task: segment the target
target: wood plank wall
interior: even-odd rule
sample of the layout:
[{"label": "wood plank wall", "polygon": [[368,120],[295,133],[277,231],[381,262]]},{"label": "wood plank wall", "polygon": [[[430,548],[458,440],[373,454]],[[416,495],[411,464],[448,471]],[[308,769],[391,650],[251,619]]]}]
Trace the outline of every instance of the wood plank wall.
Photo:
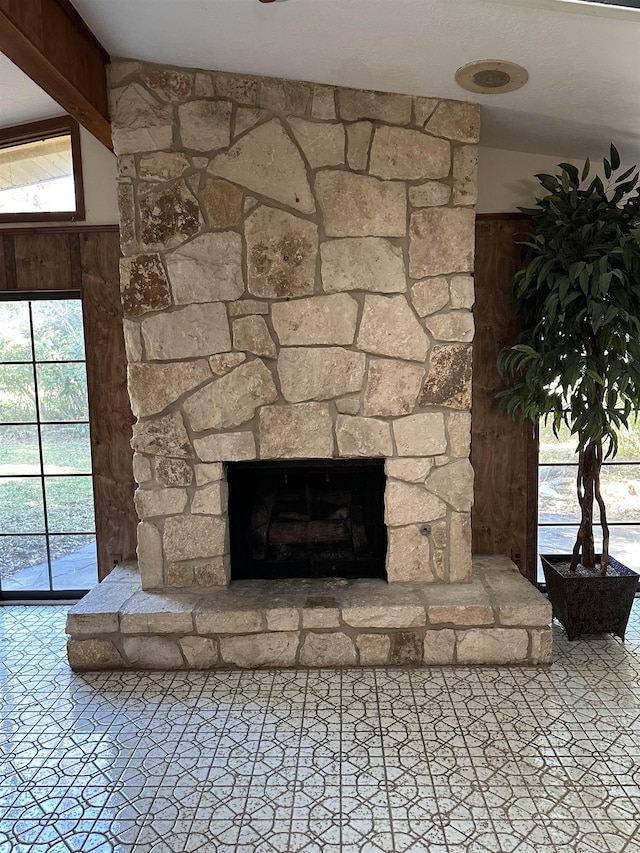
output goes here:
[{"label": "wood plank wall", "polygon": [[495,366],[499,351],[514,340],[515,322],[511,294],[512,279],[520,264],[520,248],[517,244],[518,236],[528,229],[528,219],[519,214],[489,214],[478,217],[476,224],[476,250],[475,273],[476,299],[474,309],[476,329],[473,347],[472,444],[471,460],[475,471],[475,501],[472,513],[472,548],[476,554],[503,553],[516,562],[522,574],[535,583],[536,571],[537,499],[537,443],[531,431],[523,430],[506,416],[497,414],[495,396],[503,384]]},{"label": "wood plank wall", "polygon": [[126,367],[119,286],[119,237],[117,227],[49,229],[0,232],[0,291],[79,291],[83,305],[86,349],[99,579],[104,578],[112,568],[111,555],[120,555],[125,559],[135,556],[137,518],[133,504],[134,485],[130,442],[133,420],[126,385]]}]

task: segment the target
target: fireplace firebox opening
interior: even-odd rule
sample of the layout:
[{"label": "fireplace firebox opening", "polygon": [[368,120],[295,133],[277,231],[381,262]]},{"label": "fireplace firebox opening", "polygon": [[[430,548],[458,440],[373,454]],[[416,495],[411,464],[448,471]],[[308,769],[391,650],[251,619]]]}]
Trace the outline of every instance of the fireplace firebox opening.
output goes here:
[{"label": "fireplace firebox opening", "polygon": [[231,579],[336,578],[386,578],[385,562],[387,539],[384,518],[384,460],[296,460],[228,463],[230,551],[231,555]]}]

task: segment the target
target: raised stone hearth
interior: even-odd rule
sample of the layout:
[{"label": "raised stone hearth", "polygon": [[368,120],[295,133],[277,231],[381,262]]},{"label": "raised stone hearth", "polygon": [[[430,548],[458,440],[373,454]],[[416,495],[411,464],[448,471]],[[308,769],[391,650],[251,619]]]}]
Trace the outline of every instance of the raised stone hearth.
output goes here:
[{"label": "raised stone hearth", "polygon": [[67,622],[69,662],[75,670],[119,668],[146,669],[181,669],[405,665],[542,664],[551,662],[550,605],[521,575],[505,556],[474,557],[473,580],[463,585],[399,583],[390,585],[381,580],[342,580],[244,581],[208,594],[142,591],[135,564],[123,564],[70,611]]}]

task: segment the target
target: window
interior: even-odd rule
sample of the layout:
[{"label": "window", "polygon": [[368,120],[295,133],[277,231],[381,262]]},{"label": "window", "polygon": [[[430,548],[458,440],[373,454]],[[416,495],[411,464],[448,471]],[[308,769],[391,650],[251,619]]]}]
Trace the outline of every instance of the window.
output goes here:
[{"label": "window", "polygon": [[[538,477],[538,553],[572,553],[580,517],[576,493],[577,459],[575,452],[576,440],[565,427],[556,440],[551,425],[541,424]],[[619,435],[619,450],[614,460],[605,460],[601,477],[601,490],[606,504],[608,521],[610,528],[610,554],[636,572],[640,569],[640,418],[625,432]],[[600,526],[594,524],[596,552],[600,552],[602,531]],[[538,559],[538,582],[544,580]],[[594,521],[599,520],[598,509],[595,504]]]},{"label": "window", "polygon": [[0,130],[0,222],[77,220],[84,219],[84,205],[82,181],[79,130],[77,122],[67,115],[62,117]]},{"label": "window", "polygon": [[54,297],[51,293],[16,296],[0,301],[0,593],[48,594],[68,590],[87,590],[97,582],[95,527],[83,329],[81,303],[77,295],[61,292]]}]

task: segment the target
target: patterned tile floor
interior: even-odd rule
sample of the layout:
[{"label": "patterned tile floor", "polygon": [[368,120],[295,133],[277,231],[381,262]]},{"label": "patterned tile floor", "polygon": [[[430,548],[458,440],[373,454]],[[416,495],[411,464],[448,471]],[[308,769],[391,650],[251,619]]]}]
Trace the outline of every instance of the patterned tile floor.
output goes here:
[{"label": "patterned tile floor", "polygon": [[637,600],[626,645],[610,637],[568,643],[556,628],[554,664],[548,669],[513,668],[152,673],[71,674],[64,657],[64,607],[0,607],[1,645],[0,853],[126,853],[375,853],[392,850],[401,853],[550,853],[640,853],[640,604]]}]

